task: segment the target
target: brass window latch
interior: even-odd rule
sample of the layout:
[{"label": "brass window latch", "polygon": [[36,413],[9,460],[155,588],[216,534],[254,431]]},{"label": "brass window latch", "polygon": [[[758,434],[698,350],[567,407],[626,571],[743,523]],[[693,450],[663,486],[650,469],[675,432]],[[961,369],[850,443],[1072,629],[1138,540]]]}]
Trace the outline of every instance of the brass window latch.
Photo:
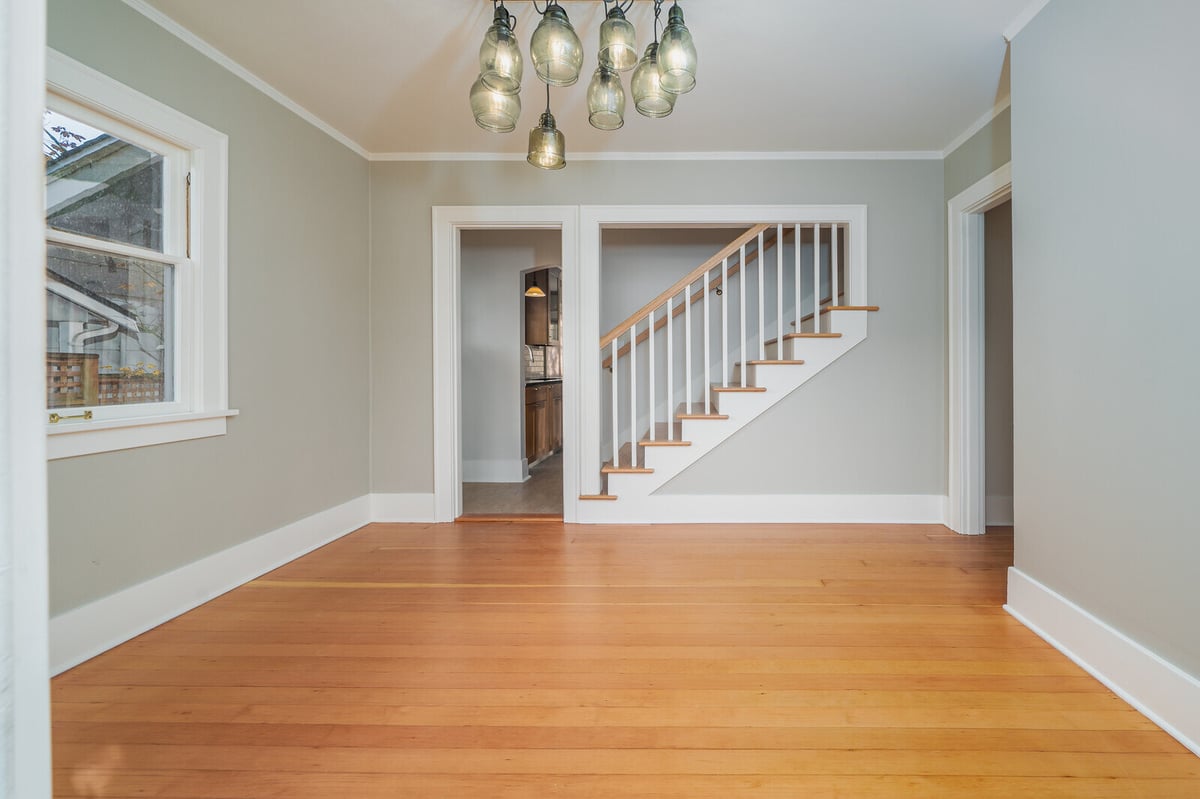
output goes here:
[{"label": "brass window latch", "polygon": [[93,413],[91,410],[87,410],[80,414],[65,416],[52,412],[49,415],[49,423],[54,424],[64,420],[76,419],[91,420],[93,417]]}]

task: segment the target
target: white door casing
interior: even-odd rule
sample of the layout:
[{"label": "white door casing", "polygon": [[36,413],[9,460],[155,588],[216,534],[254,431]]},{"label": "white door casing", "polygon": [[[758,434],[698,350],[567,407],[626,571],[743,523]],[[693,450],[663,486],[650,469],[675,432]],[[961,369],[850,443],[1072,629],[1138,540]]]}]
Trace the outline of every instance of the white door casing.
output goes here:
[{"label": "white door casing", "polygon": [[948,201],[948,350],[948,496],[946,525],[958,533],[976,535],[986,532],[984,404],[985,400],[984,365],[985,348],[984,327],[985,321],[983,280],[984,258],[984,213],[1011,198],[1011,164],[1006,164]]}]

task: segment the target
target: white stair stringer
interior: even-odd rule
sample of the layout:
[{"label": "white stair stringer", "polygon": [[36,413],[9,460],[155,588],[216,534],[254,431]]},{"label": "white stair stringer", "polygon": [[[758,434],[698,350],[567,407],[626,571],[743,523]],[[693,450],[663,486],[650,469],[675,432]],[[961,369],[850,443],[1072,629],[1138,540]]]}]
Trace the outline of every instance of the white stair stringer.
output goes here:
[{"label": "white stair stringer", "polygon": [[751,364],[747,376],[747,385],[767,389],[762,392],[714,392],[711,413],[725,415],[728,419],[683,419],[681,440],[690,442],[690,446],[653,446],[644,448],[644,465],[654,472],[633,474],[613,473],[607,475],[607,494],[617,496],[617,502],[582,503],[581,522],[633,521],[645,504],[644,500],[760,415],[797,389],[866,338],[869,312],[865,310],[839,310],[823,315],[821,332],[841,333],[840,337],[807,337],[784,340],[782,360],[803,360],[804,364]]}]

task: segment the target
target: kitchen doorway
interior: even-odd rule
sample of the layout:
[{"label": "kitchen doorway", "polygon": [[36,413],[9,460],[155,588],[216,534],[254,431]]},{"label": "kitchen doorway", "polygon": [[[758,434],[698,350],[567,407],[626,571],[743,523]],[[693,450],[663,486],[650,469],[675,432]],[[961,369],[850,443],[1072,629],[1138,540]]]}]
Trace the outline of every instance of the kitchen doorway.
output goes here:
[{"label": "kitchen doorway", "polygon": [[563,459],[562,236],[558,229],[481,229],[460,231],[460,268],[461,416],[462,519],[563,519]]}]

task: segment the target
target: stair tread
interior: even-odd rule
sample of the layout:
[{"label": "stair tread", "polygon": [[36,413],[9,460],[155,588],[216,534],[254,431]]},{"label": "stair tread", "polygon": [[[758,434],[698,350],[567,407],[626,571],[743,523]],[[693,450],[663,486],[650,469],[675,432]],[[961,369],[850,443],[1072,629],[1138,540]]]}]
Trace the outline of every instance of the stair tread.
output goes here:
[{"label": "stair tread", "polygon": [[619,499],[616,495],[602,494],[595,495],[580,495],[578,499],[585,501],[610,501]]},{"label": "stair tread", "polygon": [[768,391],[765,387],[745,386],[722,386],[719,384],[712,384],[711,388],[714,392],[747,393],[759,393]]},{"label": "stair tread", "polygon": [[[822,315],[831,311],[856,311],[877,312],[880,310],[879,306],[828,306],[821,309]],[[792,328],[796,326],[795,320],[788,323]],[[812,315],[805,316],[805,321],[811,320]]]},{"label": "stair tread", "polygon": [[842,333],[824,333],[801,332],[797,333],[791,333],[784,336],[784,340],[789,340],[803,338],[838,338],[842,337]]},{"label": "stair tread", "polygon": [[654,439],[650,440],[650,431],[648,431],[638,443],[641,447],[668,447],[691,446],[691,442],[682,439],[682,424],[678,422],[672,423],[669,427],[667,422],[659,422],[654,425]]},{"label": "stair tread", "polygon": [[704,403],[694,403],[690,407],[680,404],[676,409],[676,419],[709,420],[725,420],[729,418],[728,415],[715,412],[711,405],[708,413],[706,413]]},{"label": "stair tread", "polygon": [[[748,362],[750,366],[763,365],[802,365],[806,362],[803,360],[781,360],[765,359],[763,360],[752,360]],[[735,362],[734,367],[742,366],[741,362]]]},{"label": "stair tread", "polygon": [[619,448],[616,466],[611,459],[604,463],[601,470],[601,474],[652,474],[654,470],[644,466],[643,453],[641,449],[637,450],[637,457],[636,461],[631,444],[627,443]]}]

